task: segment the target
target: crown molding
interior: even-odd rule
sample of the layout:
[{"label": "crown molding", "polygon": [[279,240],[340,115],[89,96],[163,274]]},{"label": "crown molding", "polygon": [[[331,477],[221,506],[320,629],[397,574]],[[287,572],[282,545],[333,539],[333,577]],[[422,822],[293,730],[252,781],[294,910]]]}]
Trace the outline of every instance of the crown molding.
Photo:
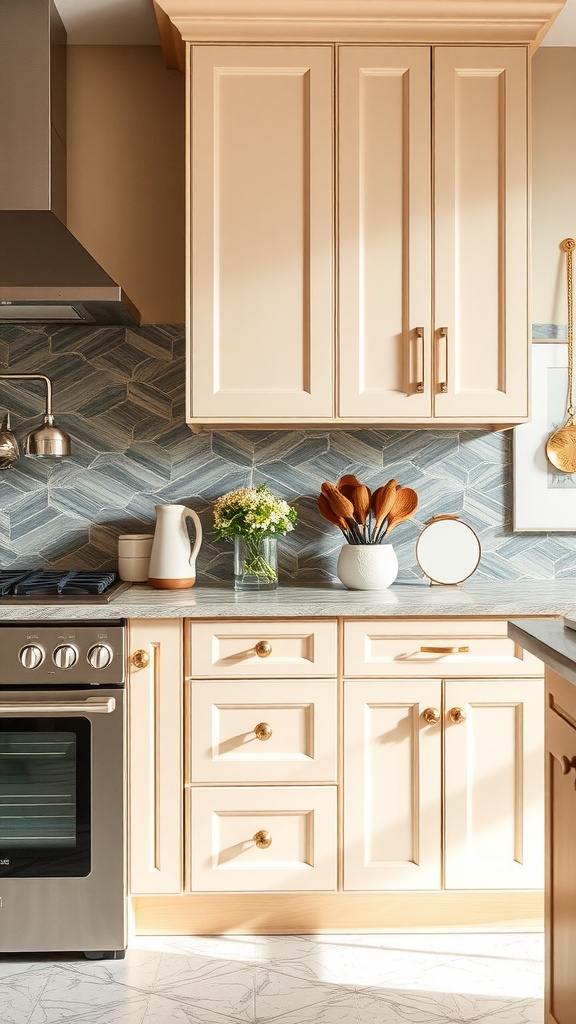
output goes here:
[{"label": "crown molding", "polygon": [[185,42],[375,43],[425,43],[524,44],[534,51],[563,7],[566,0],[154,0],[166,14]]}]

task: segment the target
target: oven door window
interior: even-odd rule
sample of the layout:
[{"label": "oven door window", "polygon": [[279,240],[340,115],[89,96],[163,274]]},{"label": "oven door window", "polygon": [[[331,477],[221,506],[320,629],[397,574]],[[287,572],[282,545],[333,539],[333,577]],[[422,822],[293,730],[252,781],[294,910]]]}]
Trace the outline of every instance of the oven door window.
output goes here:
[{"label": "oven door window", "polygon": [[90,763],[91,724],[86,718],[28,718],[0,719],[0,876],[22,877],[87,876],[90,872],[90,794],[91,790]]}]

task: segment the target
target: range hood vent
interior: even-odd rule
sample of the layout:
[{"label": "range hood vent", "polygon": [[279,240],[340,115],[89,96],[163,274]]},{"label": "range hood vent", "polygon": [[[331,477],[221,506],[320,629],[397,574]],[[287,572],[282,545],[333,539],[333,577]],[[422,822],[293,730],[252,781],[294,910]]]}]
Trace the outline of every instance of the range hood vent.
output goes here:
[{"label": "range hood vent", "polygon": [[0,0],[0,205],[0,322],[33,320],[137,325],[141,317],[129,298],[66,227],[66,32],[52,0]]}]

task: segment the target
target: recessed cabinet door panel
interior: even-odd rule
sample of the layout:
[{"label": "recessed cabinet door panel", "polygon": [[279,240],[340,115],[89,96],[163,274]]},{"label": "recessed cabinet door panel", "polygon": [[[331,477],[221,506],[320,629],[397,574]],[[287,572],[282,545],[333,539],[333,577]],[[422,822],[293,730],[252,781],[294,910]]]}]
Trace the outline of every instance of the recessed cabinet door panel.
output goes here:
[{"label": "recessed cabinet door panel", "polygon": [[430,49],[426,47],[345,47],[339,49],[339,265],[340,287],[340,416],[405,420],[431,415],[430,362],[431,271],[430,112]]},{"label": "recessed cabinet door panel", "polygon": [[336,886],[336,787],[309,787],[277,787],[193,788],[190,792],[190,858],[192,891],[289,891],[334,890]]},{"label": "recessed cabinet door panel", "polygon": [[191,782],[285,782],[336,782],[336,680],[293,680],[284,681],[268,680],[263,682],[194,680],[191,686]]},{"label": "recessed cabinet door panel", "polygon": [[438,48],[434,50],[435,193],[434,197],[435,237],[435,387],[434,412],[436,417],[493,421],[495,417],[526,417],[528,395],[527,196],[527,52],[522,48]]},{"label": "recessed cabinet door panel", "polygon": [[508,680],[467,680],[446,681],[445,746],[445,831],[446,889],[473,889],[542,888],[544,879],[543,762],[543,720],[544,712],[543,681],[538,679]]},{"label": "recessed cabinet door panel", "polygon": [[191,416],[244,421],[329,417],[333,415],[333,344],[332,51],[330,47],[224,47],[200,46],[192,48],[191,158],[192,162],[192,296],[191,300],[192,392]]},{"label": "recessed cabinet door panel", "polygon": [[179,893],[182,887],[183,833],[183,755],[182,751],[183,687],[183,632],[181,620],[130,620],[129,627],[130,652],[142,651],[149,656],[149,663],[137,668],[130,662],[128,702],[129,712],[129,815],[130,889],[132,893]]},{"label": "recessed cabinet door panel", "polygon": [[[351,890],[440,889],[441,884],[441,817],[440,794],[441,762],[441,681],[345,681],[344,704],[344,889]],[[424,714],[428,709],[438,711],[437,721],[429,724]]]}]

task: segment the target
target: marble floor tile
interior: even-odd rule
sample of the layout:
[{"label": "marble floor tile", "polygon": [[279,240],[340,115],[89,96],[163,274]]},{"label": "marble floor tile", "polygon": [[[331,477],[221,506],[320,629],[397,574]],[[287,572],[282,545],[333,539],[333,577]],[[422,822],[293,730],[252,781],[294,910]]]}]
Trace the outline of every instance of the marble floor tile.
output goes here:
[{"label": "marble floor tile", "polygon": [[132,940],[125,961],[89,961],[79,956],[0,956],[0,1024],[259,1024],[543,1024],[543,936],[511,934],[408,935],[196,936],[138,937]]}]

